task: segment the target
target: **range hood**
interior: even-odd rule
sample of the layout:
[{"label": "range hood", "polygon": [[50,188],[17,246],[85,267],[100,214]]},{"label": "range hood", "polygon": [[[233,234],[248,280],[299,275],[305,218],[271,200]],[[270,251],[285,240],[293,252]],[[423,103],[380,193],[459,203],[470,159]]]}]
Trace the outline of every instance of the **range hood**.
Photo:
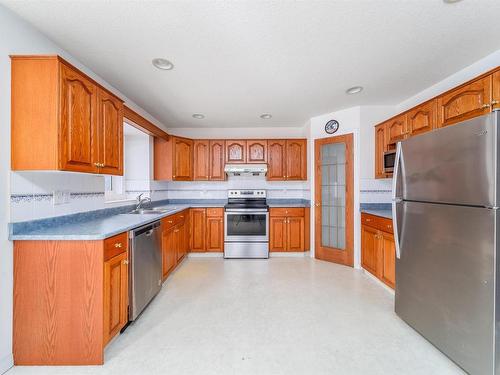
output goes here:
[{"label": "range hood", "polygon": [[265,176],[267,172],[267,164],[226,164],[224,169],[225,173],[229,176]]}]

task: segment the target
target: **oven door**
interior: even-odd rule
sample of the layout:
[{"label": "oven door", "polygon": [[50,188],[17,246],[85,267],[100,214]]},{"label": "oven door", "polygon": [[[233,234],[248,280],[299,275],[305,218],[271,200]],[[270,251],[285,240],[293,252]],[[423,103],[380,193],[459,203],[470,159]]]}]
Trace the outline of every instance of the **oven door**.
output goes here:
[{"label": "oven door", "polygon": [[228,209],[225,213],[225,221],[224,226],[225,238],[225,242],[268,242],[269,238],[269,231],[268,218],[269,214],[267,210],[260,211],[253,209]]}]

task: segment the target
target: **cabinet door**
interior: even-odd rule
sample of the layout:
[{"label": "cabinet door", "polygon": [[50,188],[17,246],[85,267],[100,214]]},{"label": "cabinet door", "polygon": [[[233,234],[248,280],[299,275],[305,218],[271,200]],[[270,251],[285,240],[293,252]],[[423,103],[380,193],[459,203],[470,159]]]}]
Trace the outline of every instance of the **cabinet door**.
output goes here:
[{"label": "cabinet door", "polygon": [[204,252],[206,249],[205,240],[206,208],[194,208],[190,210],[190,224],[191,228],[190,233],[191,233],[190,238],[190,251],[195,252]]},{"label": "cabinet door", "polygon": [[438,126],[442,127],[491,112],[491,89],[492,75],[472,82],[466,85],[462,86],[443,95],[438,98],[438,113],[439,121]]},{"label": "cabinet door", "polygon": [[193,176],[194,180],[209,180],[209,150],[209,141],[205,140],[195,140],[193,145],[194,153],[194,167]]},{"label": "cabinet door", "polygon": [[180,181],[184,181],[193,180],[193,141],[189,139],[179,138],[175,137],[174,142],[174,156],[173,154],[174,161],[173,180]]},{"label": "cabinet door", "polygon": [[380,232],[381,234],[382,263],[381,276],[382,281],[384,282],[389,286],[393,288],[395,287],[395,244],[393,235],[385,232]]},{"label": "cabinet door", "polygon": [[112,95],[103,90],[99,90],[98,95],[98,125],[99,155],[98,160],[101,165],[100,169],[100,173],[116,175],[123,175],[123,105],[121,101]]},{"label": "cabinet door", "polygon": [[224,171],[225,155],[225,142],[222,140],[211,140],[209,144],[210,152],[209,159],[209,179],[213,181],[223,181],[227,178]]},{"label": "cabinet door", "polygon": [[188,246],[187,241],[189,240],[188,237],[186,228],[187,229],[188,228],[187,224],[184,222],[177,227],[177,246],[178,244],[177,251],[177,257],[178,261],[180,260],[186,255]]},{"label": "cabinet door", "polygon": [[382,124],[375,127],[375,178],[385,178],[387,177],[384,171],[383,165],[384,163],[384,152],[387,151],[385,133],[385,124]]},{"label": "cabinet door", "polygon": [[207,217],[206,222],[206,250],[210,252],[223,252],[224,239],[223,222],[223,217]]},{"label": "cabinet door", "polygon": [[294,140],[286,140],[286,180],[307,180],[307,140],[303,139],[298,139]]},{"label": "cabinet door", "polygon": [[246,163],[246,141],[242,140],[226,140],[226,163]]},{"label": "cabinet door", "polygon": [[267,180],[273,181],[274,180],[286,180],[286,140],[268,140],[267,156],[268,162],[268,167]]},{"label": "cabinet door", "polygon": [[437,127],[437,100],[435,99],[425,103],[413,109],[407,113],[407,124],[408,134],[412,136],[424,133],[432,130]]},{"label": "cabinet door", "polygon": [[305,247],[305,217],[287,217],[287,251],[304,251]]},{"label": "cabinet door", "polygon": [[263,164],[267,163],[267,140],[246,140],[247,148],[246,146],[247,154],[247,163],[263,163]]},{"label": "cabinet door", "polygon": [[500,107],[500,71],[498,71],[493,74],[492,81],[492,109],[499,109]]},{"label": "cabinet door", "polygon": [[124,252],[104,262],[104,345],[122,329],[128,321],[128,253]]},{"label": "cabinet door", "polygon": [[163,278],[165,278],[171,270],[173,270],[177,263],[177,253],[174,233],[175,227],[171,227],[163,230],[162,239],[162,262]]},{"label": "cabinet door", "polygon": [[407,131],[406,116],[407,115],[403,114],[390,120],[386,124],[386,142],[388,145],[392,145],[404,139]]},{"label": "cabinet door", "polygon": [[93,83],[75,71],[61,64],[60,84],[60,169],[69,171],[98,173],[99,169],[98,152],[97,100],[97,88]]},{"label": "cabinet door", "polygon": [[362,267],[374,275],[380,278],[380,271],[379,262],[380,258],[379,253],[379,237],[378,230],[366,225],[362,225],[361,239],[362,241],[362,255],[361,257]]},{"label": "cabinet door", "polygon": [[286,217],[270,217],[269,220],[270,235],[269,240],[269,247],[270,251],[283,252],[287,250],[287,242],[286,235],[287,237],[286,222]]}]

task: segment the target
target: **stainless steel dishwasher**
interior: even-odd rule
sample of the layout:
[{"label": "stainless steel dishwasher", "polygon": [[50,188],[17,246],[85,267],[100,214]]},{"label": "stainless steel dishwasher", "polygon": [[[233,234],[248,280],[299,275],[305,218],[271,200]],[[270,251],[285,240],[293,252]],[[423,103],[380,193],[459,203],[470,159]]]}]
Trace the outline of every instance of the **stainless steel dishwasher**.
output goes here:
[{"label": "stainless steel dishwasher", "polygon": [[130,258],[131,262],[130,273],[130,282],[129,293],[130,297],[129,320],[134,321],[154,297],[160,290],[162,285],[162,264],[161,241],[161,221],[155,221],[155,222],[145,225],[130,231]]}]

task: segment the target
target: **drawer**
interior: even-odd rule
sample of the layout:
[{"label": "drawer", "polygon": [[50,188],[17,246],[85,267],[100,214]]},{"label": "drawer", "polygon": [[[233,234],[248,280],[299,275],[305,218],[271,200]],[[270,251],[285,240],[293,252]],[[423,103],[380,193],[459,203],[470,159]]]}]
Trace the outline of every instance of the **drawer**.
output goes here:
[{"label": "drawer", "polygon": [[374,228],[384,231],[384,232],[393,233],[393,227],[392,220],[390,219],[364,213],[362,213],[361,218],[361,222],[363,225],[367,225]]},{"label": "drawer", "polygon": [[104,261],[108,260],[115,256],[127,251],[128,247],[128,232],[125,232],[110,238],[104,240]]},{"label": "drawer", "polygon": [[166,217],[162,219],[163,230],[168,229],[184,221],[187,217],[187,210],[185,210],[180,212]]},{"label": "drawer", "polygon": [[273,217],[282,217],[286,216],[293,217],[304,217],[305,215],[305,208],[289,208],[277,207],[275,208],[270,208],[270,216]]},{"label": "drawer", "polygon": [[224,209],[222,208],[216,207],[218,208],[207,208],[206,211],[206,216],[209,217],[222,217],[224,212]]}]

